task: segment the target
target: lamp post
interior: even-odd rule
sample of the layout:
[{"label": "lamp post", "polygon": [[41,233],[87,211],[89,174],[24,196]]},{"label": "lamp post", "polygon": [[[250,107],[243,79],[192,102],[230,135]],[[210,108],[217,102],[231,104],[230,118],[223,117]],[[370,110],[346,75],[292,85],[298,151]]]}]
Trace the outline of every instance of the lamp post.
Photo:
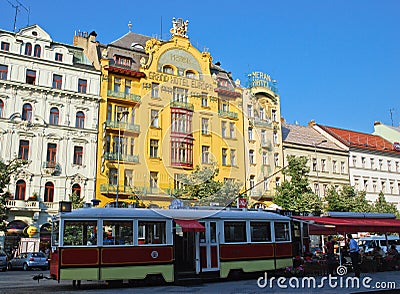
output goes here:
[{"label": "lamp post", "polygon": [[325,143],[328,141],[325,139],[317,143],[314,143],[313,141],[315,155],[316,163],[316,172],[317,180],[318,192],[317,190],[318,194],[316,195],[320,196],[320,185],[319,180],[318,167],[317,150],[317,146],[318,146],[323,143]]},{"label": "lamp post", "polygon": [[118,114],[118,118],[117,116],[118,126],[118,139],[117,158],[117,176],[116,195],[116,208],[118,208],[119,189],[119,181],[120,165],[120,161],[121,143],[121,122],[123,118],[129,114],[130,113],[126,110]]}]

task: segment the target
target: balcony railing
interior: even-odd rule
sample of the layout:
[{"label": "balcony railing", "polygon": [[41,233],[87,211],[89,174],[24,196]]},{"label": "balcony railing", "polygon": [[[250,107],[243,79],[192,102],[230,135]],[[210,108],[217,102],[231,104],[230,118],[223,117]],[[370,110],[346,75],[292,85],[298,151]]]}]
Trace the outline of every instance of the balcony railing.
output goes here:
[{"label": "balcony railing", "polygon": [[139,102],[141,101],[141,97],[139,95],[128,93],[120,92],[116,92],[112,90],[108,90],[107,93],[108,97],[119,98],[117,99],[122,99],[135,102]]},{"label": "balcony railing", "polygon": [[[117,185],[107,184],[101,184],[100,187],[100,192],[104,193],[105,192],[110,193],[108,192],[115,193],[116,193],[117,189]],[[133,193],[136,191],[131,186],[127,186],[119,185],[118,190],[119,192],[126,193]]]},{"label": "balcony railing", "polygon": [[236,112],[232,112],[219,110],[218,112],[219,116],[228,118],[233,119],[238,119],[238,114]]},{"label": "balcony railing", "polygon": [[24,210],[28,211],[30,210],[37,211],[41,210],[48,211],[48,210],[53,211],[58,211],[59,206],[58,202],[48,202],[34,201],[14,200],[8,200],[6,203],[6,207],[12,210]]},{"label": "balcony railing", "polygon": [[186,102],[175,101],[171,101],[170,103],[170,107],[173,108],[177,108],[184,109],[192,111],[194,111],[194,105],[190,103]]},{"label": "balcony railing", "polygon": [[58,162],[52,161],[46,161],[44,162],[43,162],[42,166],[44,169],[45,173],[52,174],[59,174],[61,171],[61,166]]},{"label": "balcony railing", "polygon": [[106,127],[111,128],[117,129],[130,130],[136,132],[140,132],[140,125],[123,122],[113,121],[107,120],[105,123]]},{"label": "balcony railing", "polygon": [[258,120],[254,120],[254,126],[258,127],[262,127],[271,128],[272,126],[272,125],[271,121]]},{"label": "balcony railing", "polygon": [[106,152],[104,155],[104,159],[107,160],[118,161],[118,160],[126,162],[138,163],[139,161],[139,157],[138,155],[134,155],[124,154],[120,153],[118,159],[118,154],[116,151],[115,153],[111,152]]}]

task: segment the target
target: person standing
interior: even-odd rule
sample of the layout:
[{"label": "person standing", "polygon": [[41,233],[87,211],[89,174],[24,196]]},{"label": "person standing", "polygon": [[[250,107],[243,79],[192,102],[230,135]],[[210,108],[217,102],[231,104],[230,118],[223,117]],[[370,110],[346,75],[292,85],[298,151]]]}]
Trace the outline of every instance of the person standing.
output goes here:
[{"label": "person standing", "polygon": [[334,241],[332,240],[332,236],[328,236],[328,240],[325,244],[325,251],[327,258],[327,263],[328,275],[333,275],[334,273],[335,266],[336,262],[336,260],[334,252]]},{"label": "person standing", "polygon": [[347,236],[349,240],[349,249],[350,255],[352,262],[353,269],[355,274],[355,277],[360,277],[359,255],[359,247],[357,243],[353,238],[351,234],[348,234]]}]

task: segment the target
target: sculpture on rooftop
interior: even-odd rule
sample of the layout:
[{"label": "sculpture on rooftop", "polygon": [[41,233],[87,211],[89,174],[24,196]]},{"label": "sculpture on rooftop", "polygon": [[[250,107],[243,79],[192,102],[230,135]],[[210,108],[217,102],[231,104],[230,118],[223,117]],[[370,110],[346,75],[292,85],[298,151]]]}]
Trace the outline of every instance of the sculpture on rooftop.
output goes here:
[{"label": "sculpture on rooftop", "polygon": [[183,20],[182,18],[178,18],[178,19],[173,18],[172,21],[173,26],[170,30],[170,31],[172,34],[172,36],[178,36],[186,38],[188,38],[187,33],[187,29],[189,21],[188,20],[184,21]]}]

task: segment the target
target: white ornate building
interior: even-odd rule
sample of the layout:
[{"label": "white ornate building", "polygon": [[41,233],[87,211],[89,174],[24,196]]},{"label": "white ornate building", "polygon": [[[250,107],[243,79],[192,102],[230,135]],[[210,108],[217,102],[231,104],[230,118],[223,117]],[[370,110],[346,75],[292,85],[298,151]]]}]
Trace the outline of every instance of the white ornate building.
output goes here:
[{"label": "white ornate building", "polygon": [[54,42],[46,31],[37,25],[33,25],[24,28],[16,33],[0,30],[0,157],[4,162],[17,157],[28,160],[29,164],[21,173],[12,178],[8,189],[13,198],[6,204],[10,208],[9,221],[19,220],[34,225],[38,228],[49,221],[52,214],[57,213],[59,200],[67,200],[74,191],[88,202],[95,197],[96,153],[100,78],[100,74],[85,57],[81,48]]}]

